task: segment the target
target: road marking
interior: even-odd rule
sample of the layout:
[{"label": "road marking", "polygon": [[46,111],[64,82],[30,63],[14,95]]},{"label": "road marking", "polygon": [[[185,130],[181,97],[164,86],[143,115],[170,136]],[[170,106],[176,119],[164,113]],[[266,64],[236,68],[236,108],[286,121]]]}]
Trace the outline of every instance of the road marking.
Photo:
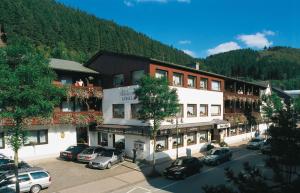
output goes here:
[{"label": "road marking", "polygon": [[147,191],[144,193],[151,193],[151,189],[150,191],[149,189],[138,186],[135,186],[135,187],[125,193],[130,193],[136,190],[141,189]]},{"label": "road marking", "polygon": [[[213,167],[209,168],[206,170],[200,173],[196,174],[190,177],[194,177],[197,176],[202,175],[218,168],[220,168],[220,166],[228,165],[231,162],[228,162],[224,163],[220,165]],[[164,189],[177,184],[181,182],[184,182],[182,181],[175,181],[177,182],[173,182],[167,185],[163,186],[158,189],[152,192],[157,192],[165,190]],[[254,153],[252,152],[245,154],[237,158],[231,160],[231,161],[235,161],[243,158],[248,156],[252,154],[254,155]]]}]

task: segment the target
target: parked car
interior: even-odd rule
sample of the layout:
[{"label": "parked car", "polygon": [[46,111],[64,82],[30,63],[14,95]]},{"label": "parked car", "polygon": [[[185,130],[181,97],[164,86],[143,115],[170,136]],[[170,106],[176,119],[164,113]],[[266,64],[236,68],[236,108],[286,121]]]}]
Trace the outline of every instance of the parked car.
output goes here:
[{"label": "parked car", "polygon": [[101,155],[104,151],[105,150],[104,147],[98,146],[94,146],[96,147],[90,147],[84,150],[80,153],[77,155],[77,159],[79,162],[88,163],[92,160],[96,158],[97,156]]},{"label": "parked car", "polygon": [[226,161],[228,161],[230,160],[232,156],[232,152],[229,148],[225,147],[221,147],[223,148],[215,148],[209,151],[207,155],[202,159],[205,164],[210,165],[218,165]]},{"label": "parked car", "polygon": [[2,153],[0,153],[0,159],[5,159],[3,158],[9,159],[9,157]]},{"label": "parked car", "polygon": [[260,148],[263,144],[264,143],[264,139],[260,138],[255,138],[251,140],[250,140],[247,145],[247,148],[250,149],[260,149]]},{"label": "parked car", "polygon": [[[19,176],[18,176],[20,187],[20,191],[23,192],[39,193],[42,189],[47,188],[50,186],[51,182],[51,178],[48,172],[41,168],[35,167],[31,167],[33,168],[25,168],[19,169]],[[0,175],[0,192],[14,192],[15,190],[15,185],[16,179],[13,171]]]},{"label": "parked car", "polygon": [[[14,170],[15,166],[14,164],[14,160],[8,159],[0,159],[0,175],[4,173],[6,173],[10,171]],[[18,165],[18,167],[19,169],[24,168],[30,168],[31,166],[27,163],[23,161],[21,161]]]},{"label": "parked car", "polygon": [[90,161],[88,166],[91,168],[104,169],[110,169],[112,165],[117,164],[115,163],[123,162],[124,160],[125,153],[122,151],[118,149],[113,149],[105,148],[105,151],[94,159]]},{"label": "parked car", "polygon": [[163,175],[168,178],[179,179],[185,179],[186,177],[199,172],[203,166],[199,159],[194,157],[189,157],[185,156],[177,159],[168,167],[164,170]]},{"label": "parked car", "polygon": [[270,139],[267,139],[267,141],[266,139],[260,148],[261,152],[264,154],[270,154],[271,152],[271,146]]},{"label": "parked car", "polygon": [[60,157],[61,159],[74,161],[77,160],[77,155],[83,151],[84,150],[88,148],[89,146],[85,144],[77,144],[79,145],[70,146],[64,151],[60,152]]}]

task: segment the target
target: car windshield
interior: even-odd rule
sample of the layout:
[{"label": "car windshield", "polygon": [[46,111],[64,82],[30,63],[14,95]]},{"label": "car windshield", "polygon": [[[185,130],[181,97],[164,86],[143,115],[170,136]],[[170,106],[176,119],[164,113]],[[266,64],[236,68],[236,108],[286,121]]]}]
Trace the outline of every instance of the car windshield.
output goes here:
[{"label": "car windshield", "polygon": [[70,151],[76,148],[74,147],[76,146],[71,146],[67,148],[66,151]]},{"label": "car windshield", "polygon": [[212,151],[211,149],[209,153],[208,151],[208,155],[219,155],[220,154],[220,150],[218,150],[212,149]]},{"label": "car windshield", "polygon": [[0,165],[10,163],[10,160],[8,159],[0,159]]},{"label": "car windshield", "polygon": [[85,149],[82,153],[83,154],[93,154],[94,152],[94,148],[87,148],[89,149]]},{"label": "car windshield", "polygon": [[251,142],[260,142],[262,140],[260,139],[252,139]]},{"label": "car windshield", "polygon": [[107,150],[103,152],[102,155],[102,156],[107,157],[112,157],[113,153],[113,151]]},{"label": "car windshield", "polygon": [[178,159],[174,161],[172,165],[175,166],[182,166],[183,164],[183,160],[182,159]]}]

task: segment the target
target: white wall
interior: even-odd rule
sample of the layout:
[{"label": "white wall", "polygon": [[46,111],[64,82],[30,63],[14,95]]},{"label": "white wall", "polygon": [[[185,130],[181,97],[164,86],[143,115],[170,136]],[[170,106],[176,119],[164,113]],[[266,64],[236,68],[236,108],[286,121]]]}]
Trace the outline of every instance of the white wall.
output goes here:
[{"label": "white wall", "polygon": [[[52,125],[50,126],[35,126],[34,130],[35,129],[48,129],[48,144],[39,145],[31,146],[24,146],[20,149],[19,154],[20,159],[25,160],[34,160],[43,158],[59,156],[59,152],[66,149],[68,146],[76,144],[76,130],[74,126],[70,125]],[[6,144],[5,145],[5,149],[0,149],[0,153],[4,153],[5,155],[12,156],[14,154],[10,147]],[[64,134],[64,138],[62,138],[62,131]]]},{"label": "white wall", "polygon": [[[189,88],[173,87],[177,89],[177,93],[179,98],[179,103],[184,105],[184,117],[181,122],[180,118],[179,124],[189,123],[204,122],[208,122],[214,119],[223,119],[223,92],[209,91]],[[139,102],[135,99],[134,90],[138,86],[129,86],[127,87],[123,87],[108,89],[104,89],[104,94],[102,102],[103,116],[104,120],[104,124],[109,124],[132,125],[147,125],[147,123],[143,123],[139,120],[131,119],[131,104]],[[112,104],[125,104],[125,119],[120,119],[112,118]],[[187,104],[197,104],[197,117],[187,117]],[[210,107],[212,104],[221,105],[221,116],[210,116]],[[208,117],[200,117],[200,104],[208,104]],[[164,125],[173,124],[166,121],[161,124]]]}]

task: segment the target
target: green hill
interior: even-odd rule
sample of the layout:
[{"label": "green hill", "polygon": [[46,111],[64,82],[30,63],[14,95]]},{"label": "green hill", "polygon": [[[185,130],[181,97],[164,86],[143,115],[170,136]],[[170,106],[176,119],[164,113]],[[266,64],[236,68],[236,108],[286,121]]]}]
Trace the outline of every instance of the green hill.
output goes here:
[{"label": "green hill", "polygon": [[163,44],[150,38],[143,34],[137,32],[130,28],[121,26],[111,21],[104,20],[88,14],[84,12],[67,7],[53,0],[1,0],[0,7],[0,22],[4,27],[8,37],[8,41],[17,38],[24,38],[33,43],[53,57],[76,60],[81,62],[86,60],[100,50],[105,50],[123,53],[146,56],[181,64],[190,63],[195,59],[179,50]]},{"label": "green hill", "polygon": [[271,48],[259,51],[248,49],[242,49],[214,55],[207,57],[203,62],[202,69],[229,76],[245,79],[245,80],[256,81],[263,80],[261,81],[270,80],[273,85],[283,89],[300,89],[300,49],[291,48],[285,47],[273,47]]},{"label": "green hill", "polygon": [[251,81],[270,80],[275,85],[283,89],[299,89],[300,85],[300,49],[281,47],[275,47],[259,51],[248,49],[237,50],[210,56],[204,59],[195,59],[179,50],[161,43],[133,30],[133,29],[119,25],[111,21],[97,18],[82,11],[67,7],[53,0],[1,0],[0,7],[0,24],[2,24],[7,35],[8,43],[21,39],[32,43],[49,56],[57,58],[73,60],[83,62],[87,60],[99,50],[104,50],[122,53],[145,56],[180,64],[186,64],[198,61],[202,69],[232,77],[236,77]]}]

